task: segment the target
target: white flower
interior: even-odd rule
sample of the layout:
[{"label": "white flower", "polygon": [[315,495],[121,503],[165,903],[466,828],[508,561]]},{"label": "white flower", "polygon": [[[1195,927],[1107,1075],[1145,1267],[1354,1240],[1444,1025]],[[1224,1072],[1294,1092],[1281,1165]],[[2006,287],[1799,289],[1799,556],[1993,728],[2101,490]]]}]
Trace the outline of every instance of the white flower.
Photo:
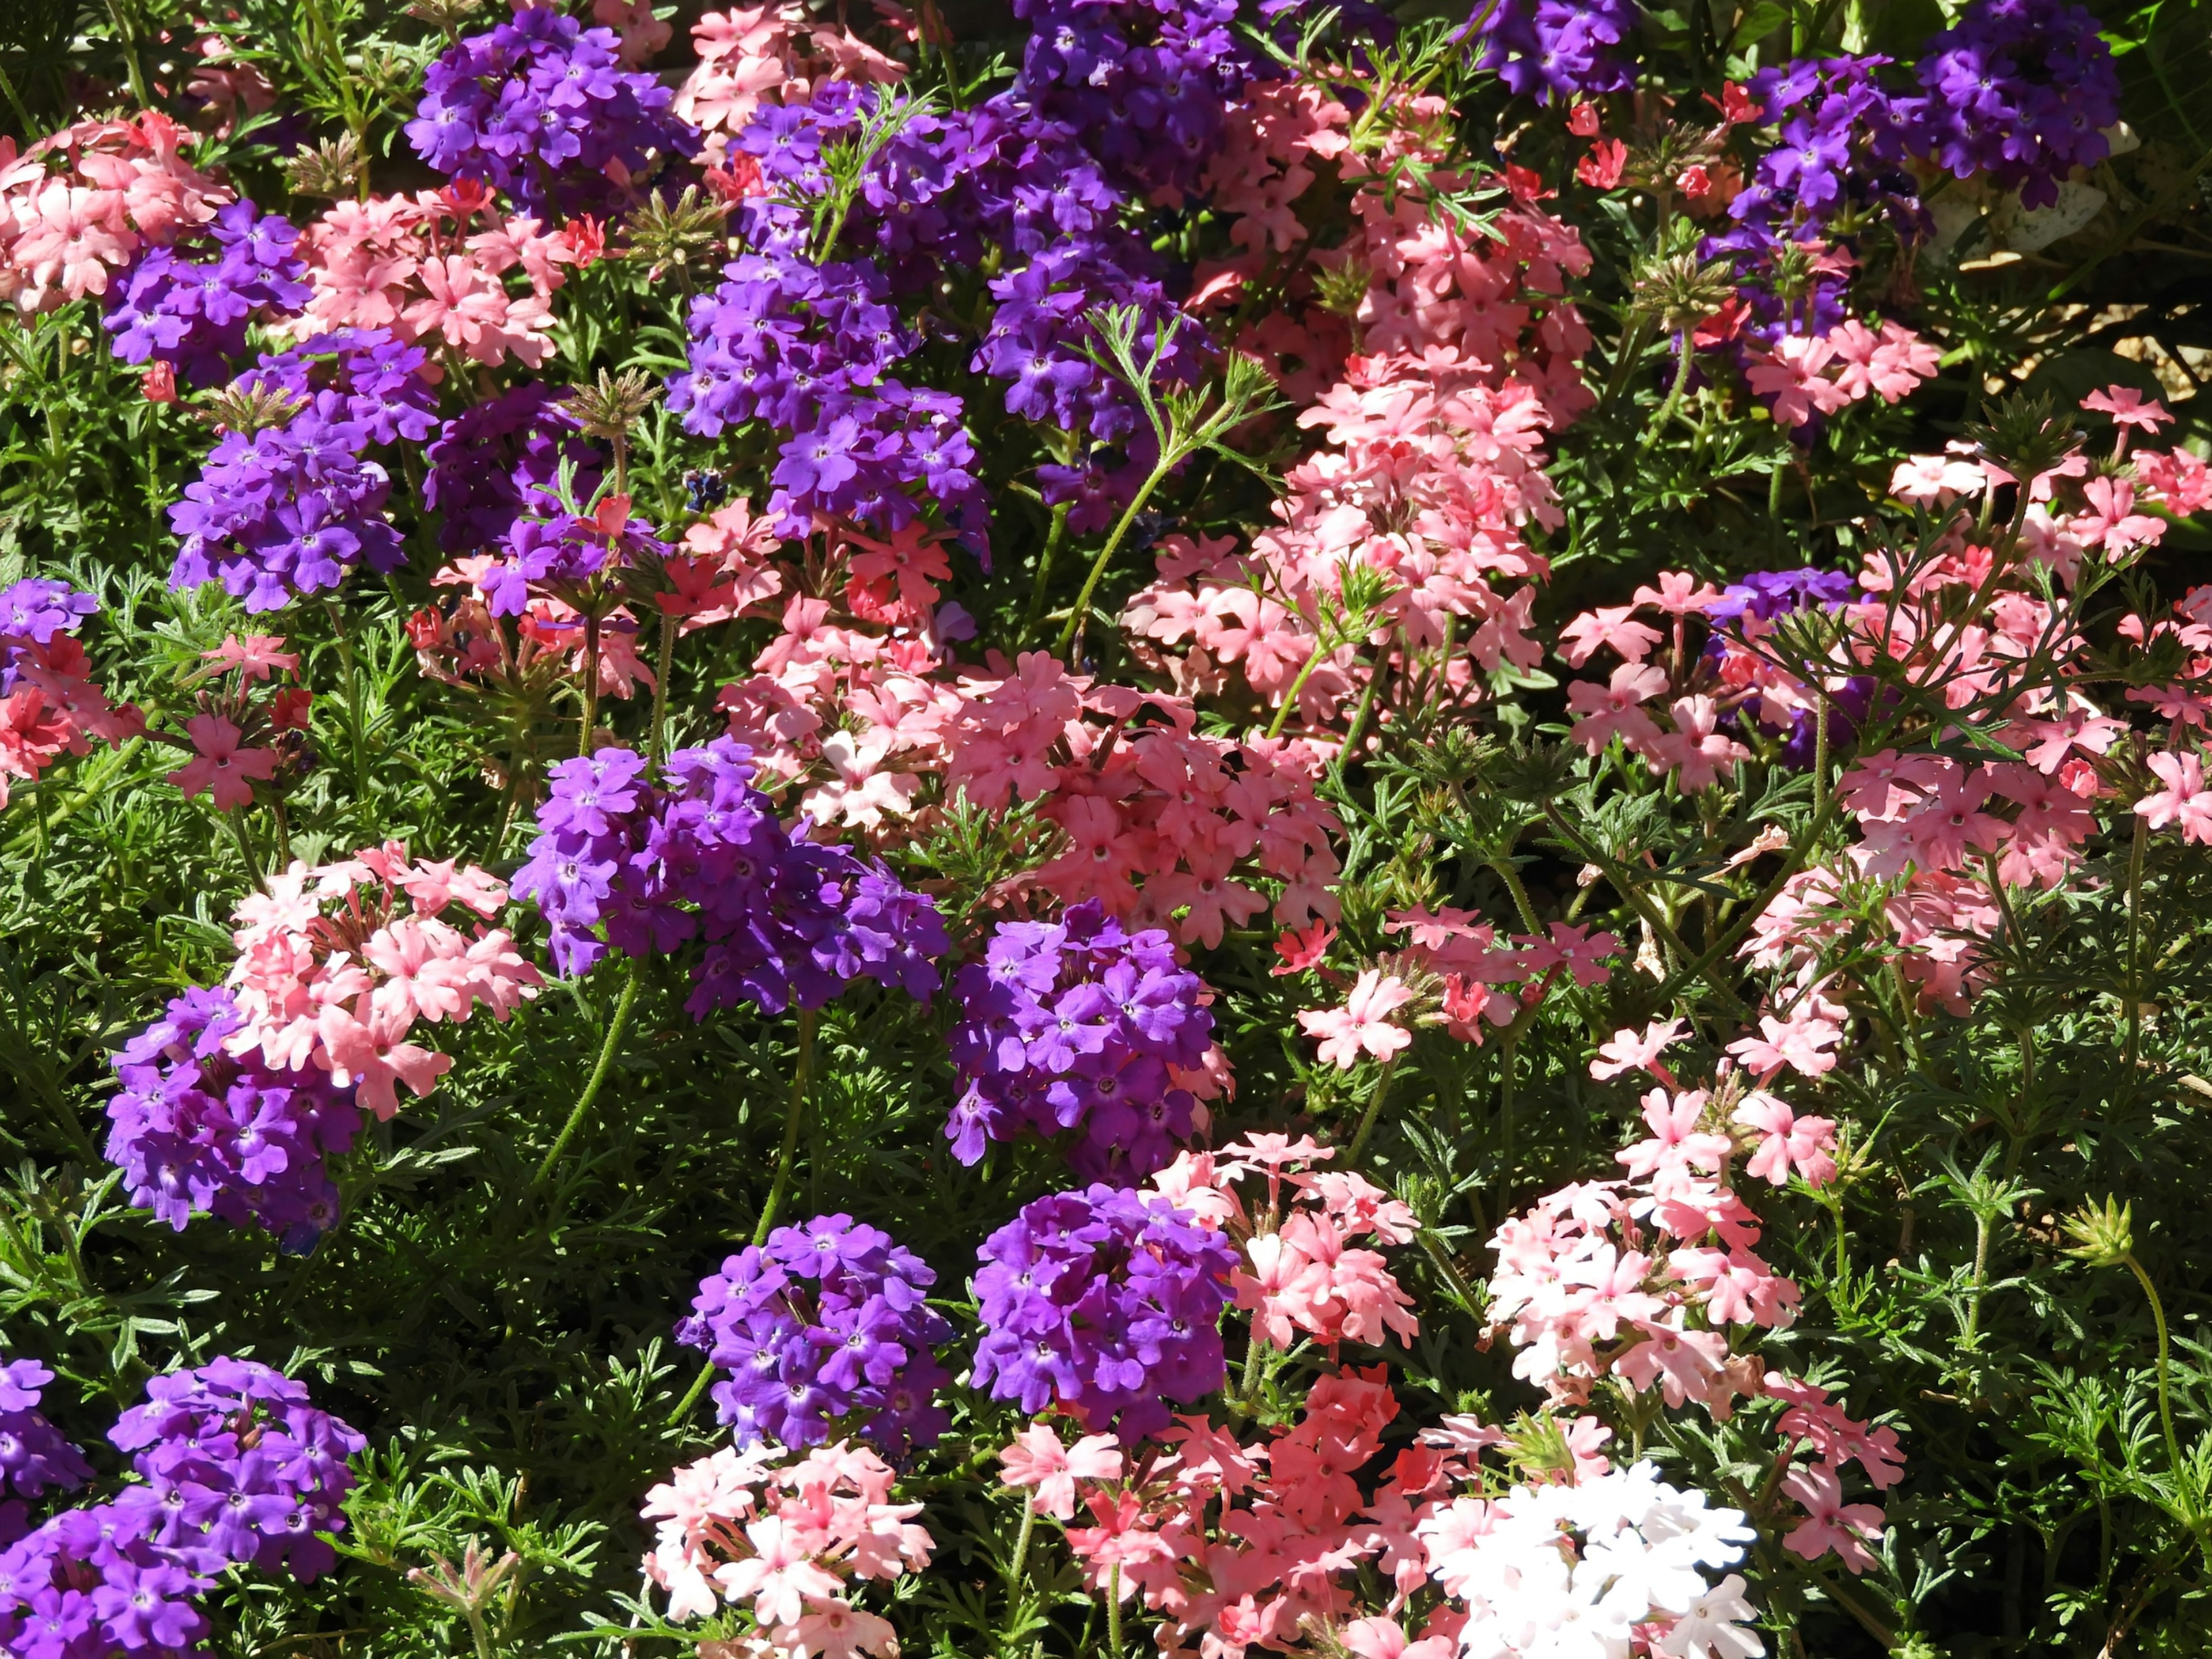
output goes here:
[{"label": "white flower", "polygon": [[1655,1641],[1655,1651],[1671,1659],[1756,1659],[1765,1652],[1760,1637],[1743,1625],[1756,1617],[1756,1611],[1745,1597],[1746,1582],[1740,1574],[1731,1574],[1676,1618],[1671,1629]]}]

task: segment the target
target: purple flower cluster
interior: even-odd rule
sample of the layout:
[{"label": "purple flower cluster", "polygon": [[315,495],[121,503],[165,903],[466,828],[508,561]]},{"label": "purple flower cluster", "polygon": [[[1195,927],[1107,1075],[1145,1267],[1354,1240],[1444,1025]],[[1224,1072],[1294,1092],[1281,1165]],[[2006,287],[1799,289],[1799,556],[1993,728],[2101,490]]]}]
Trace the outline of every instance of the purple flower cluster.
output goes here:
[{"label": "purple flower cluster", "polygon": [[515,876],[511,891],[536,903],[551,925],[551,954],[562,974],[587,972],[610,947],[635,959],[702,935],[706,942],[686,1006],[696,1019],[748,1000],[775,1013],[793,1003],[818,1009],[862,975],[926,1000],[939,985],[931,960],[950,948],[941,921],[931,902],[844,848],[794,840],[777,820],[768,798],[751,787],[749,750],[727,738],[669,755],[658,783],[647,780],[646,762],[630,750],[608,746],[552,768],[550,796],[538,811],[530,860]]},{"label": "purple flower cluster", "polygon": [[1030,27],[1019,81],[1020,94],[1044,120],[1069,129],[1114,177],[1138,194],[1194,189],[1222,138],[1225,107],[1252,76],[1257,65],[1235,34],[1237,7],[1232,0],[1014,0],[1013,14]]},{"label": "purple flower cluster", "polygon": [[[591,513],[571,512],[542,494],[529,515],[514,519],[501,545],[501,560],[489,566],[478,581],[493,615],[520,615],[535,592],[545,592],[574,604],[584,597],[579,591],[611,567],[630,566],[643,558],[665,559],[672,550],[653,535],[645,520],[626,515],[617,524],[605,496]],[[583,625],[580,620],[573,624],[580,634]]]},{"label": "purple flower cluster", "polygon": [[1171,1421],[1167,1401],[1193,1404],[1221,1384],[1226,1371],[1218,1325],[1238,1255],[1224,1236],[1204,1227],[1164,1197],[1096,1183],[1085,1190],[1048,1194],[1030,1204],[982,1245],[975,1286],[984,1329],[973,1370],[975,1382],[1031,1415],[1059,1402],[1094,1432],[1113,1425],[1125,1444],[1158,1432]]},{"label": "purple flower cluster", "polygon": [[902,324],[885,274],[869,260],[836,260],[808,247],[812,218],[792,202],[829,188],[823,147],[854,137],[880,94],[845,82],[825,82],[805,106],[763,105],[735,143],[758,161],[771,195],[748,199],[742,227],[751,251],[725,268],[725,282],[691,306],[690,371],[671,378],[669,402],[692,433],[709,436],[757,419],[789,434],[781,444],[769,506],[788,536],[806,534],[816,514],[839,515],[893,530],[910,523],[922,509],[911,491],[921,489],[980,541],[987,515],[958,396],[903,384],[890,370],[919,348],[920,337]]},{"label": "purple flower cluster", "polygon": [[[1715,626],[1705,649],[1706,659],[1717,665],[1727,653],[1721,626],[1749,617],[1765,623],[1790,611],[1820,607],[1832,610],[1860,598],[1856,581],[1846,572],[1805,567],[1789,570],[1753,572],[1727,586],[1705,615]],[[1855,676],[1831,692],[1828,736],[1832,745],[1847,743],[1869,710],[1875,681]],[[1801,709],[1793,714],[1778,757],[1784,763],[1800,770],[1810,769],[1816,757],[1818,734],[1814,713]],[[1771,737],[1783,732],[1782,726],[1760,721],[1754,703],[1740,715],[1747,727]]]},{"label": "purple flower cluster", "polygon": [[434,399],[420,374],[425,354],[378,329],[320,335],[280,356],[265,355],[238,383],[242,389],[282,392],[297,405],[289,420],[252,432],[227,431],[169,516],[182,542],[169,581],[179,589],[218,579],[253,612],[282,608],[295,596],[335,588],[356,564],[383,574],[404,563],[400,538],[384,514],[391,483],[386,467],[367,458],[370,448],[404,439],[419,444],[437,428]]},{"label": "purple flower cluster", "polygon": [[227,1566],[247,1564],[311,1582],[334,1565],[335,1553],[317,1533],[344,1527],[339,1504],[353,1482],[344,1460],[367,1443],[345,1424],[312,1407],[305,1387],[261,1364],[220,1358],[207,1366],[151,1380],[145,1403],[124,1413],[108,1437],[143,1477],[107,1502],[58,1514],[0,1553],[0,1647],[22,1659],[102,1659],[118,1650],[171,1652],[191,1647],[210,1626],[197,1602]]},{"label": "purple flower cluster", "polygon": [[2094,166],[2110,154],[2103,131],[2119,119],[2120,81],[2113,58],[2091,12],[2062,0],[1973,0],[1954,27],[1930,40],[1917,67],[1924,97],[1900,101],[1900,112],[1912,127],[1913,148],[1962,179],[1981,172],[2001,189],[2017,190],[2030,208],[2056,201],[2058,183],[2076,167]]},{"label": "purple flower cluster", "polygon": [[1069,1162],[1082,1178],[1131,1183],[1166,1166],[1191,1133],[1194,1099],[1173,1082],[1175,1069],[1200,1066],[1211,1041],[1213,1021],[1200,1001],[1205,988],[1197,975],[1179,968],[1171,939],[1162,929],[1128,933],[1093,899],[1073,905],[1054,923],[1000,923],[981,961],[963,966],[955,980],[963,1013],[948,1042],[965,1088],[946,1125],[956,1158],[969,1165],[981,1158],[987,1140],[1009,1140],[1027,1128],[1048,1138],[1073,1130]]},{"label": "purple flower cluster", "polygon": [[245,354],[247,323],[258,313],[296,313],[312,297],[303,263],[295,254],[297,228],[279,215],[262,215],[252,202],[241,199],[223,208],[204,230],[212,246],[196,260],[183,246],[149,248],[112,292],[103,326],[116,336],[112,348],[117,359],[136,364],[157,360],[173,364],[185,384],[206,386],[228,378],[232,360]]},{"label": "purple flower cluster", "polygon": [[619,38],[607,27],[587,28],[550,4],[523,7],[488,33],[459,41],[428,68],[416,118],[404,130],[418,156],[440,173],[489,185],[539,214],[603,210],[628,198],[632,179],[661,159],[696,155],[699,135],[671,113],[673,90],[649,74],[621,68]]},{"label": "purple flower cluster", "polygon": [[133,1204],[181,1231],[195,1213],[211,1213],[237,1226],[254,1223],[279,1237],[287,1250],[305,1251],[336,1219],[339,1196],[325,1160],[350,1150],[361,1121],[351,1088],[337,1088],[319,1068],[272,1072],[254,1054],[240,1059],[225,1053],[223,1041],[247,1023],[227,991],[195,988],[168,1003],[167,1012],[116,1055],[115,1067],[122,1086],[107,1109],[112,1125],[105,1155],[125,1173]]},{"label": "purple flower cluster", "polygon": [[793,1449],[823,1443],[833,1432],[856,1432],[892,1456],[933,1443],[951,1423],[934,1395],[951,1378],[932,1351],[951,1335],[951,1326],[925,1302],[936,1275],[923,1261],[879,1231],[838,1213],[772,1231],[765,1245],[748,1247],[701,1284],[693,1316],[678,1327],[678,1340],[705,1350],[713,1364],[731,1374],[711,1390],[720,1418],[741,1446],[767,1439]]},{"label": "purple flower cluster", "polygon": [[66,581],[50,578],[24,577],[0,590],[0,697],[12,693],[17,678],[16,660],[25,645],[48,646],[58,634],[74,634],[85,618],[98,612],[98,601],[92,594],[74,590]]},{"label": "purple flower cluster", "polygon": [[90,1479],[94,1472],[81,1454],[40,1411],[45,1387],[53,1380],[53,1372],[35,1360],[23,1359],[0,1364],[0,1548],[13,1544],[28,1531],[27,1498],[36,1498],[50,1489],[73,1489]]},{"label": "purple flower cluster", "polygon": [[560,392],[539,382],[526,382],[465,409],[446,423],[427,451],[429,469],[423,489],[424,504],[441,515],[440,544],[447,554],[478,553],[502,543],[526,509],[549,514],[558,507],[558,477],[565,462],[570,469],[572,493],[585,500],[596,495],[603,471],[599,452],[580,436],[574,418],[562,406]]},{"label": "purple flower cluster", "polygon": [[1511,91],[1544,104],[1633,88],[1636,63],[1630,40],[1640,16],[1634,0],[1594,0],[1589,4],[1569,3],[1569,0],[1487,0],[1475,26],[1486,42],[1478,64],[1494,71]]}]

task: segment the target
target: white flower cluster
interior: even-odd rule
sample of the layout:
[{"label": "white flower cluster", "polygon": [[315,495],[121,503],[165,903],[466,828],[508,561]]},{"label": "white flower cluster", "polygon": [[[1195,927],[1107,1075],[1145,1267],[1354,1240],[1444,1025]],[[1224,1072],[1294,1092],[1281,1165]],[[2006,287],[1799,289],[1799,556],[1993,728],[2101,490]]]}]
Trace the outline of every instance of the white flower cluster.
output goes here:
[{"label": "white flower cluster", "polygon": [[1574,1485],[1518,1486],[1494,1501],[1462,1497],[1419,1523],[1433,1577],[1469,1613],[1461,1640],[1464,1659],[1628,1659],[1639,1639],[1668,1659],[1753,1659],[1765,1650],[1747,1623],[1756,1617],[1740,1573],[1711,1582],[1705,1570],[1732,1566],[1754,1536],[1738,1510],[1709,1507],[1703,1492],[1678,1490],[1660,1480],[1653,1464],[1644,1462]]}]

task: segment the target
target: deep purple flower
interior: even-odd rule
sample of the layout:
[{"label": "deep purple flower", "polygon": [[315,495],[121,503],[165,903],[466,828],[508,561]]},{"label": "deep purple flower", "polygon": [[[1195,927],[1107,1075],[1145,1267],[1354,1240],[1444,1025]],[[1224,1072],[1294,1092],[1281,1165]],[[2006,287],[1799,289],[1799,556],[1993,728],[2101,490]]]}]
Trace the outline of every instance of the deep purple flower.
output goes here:
[{"label": "deep purple flower", "polygon": [[1130,1183],[1169,1164],[1191,1133],[1195,1102],[1189,1091],[1173,1084],[1175,1070],[1200,1067],[1211,1042],[1213,1018],[1200,1003],[1204,983],[1177,963],[1172,941],[1162,929],[1128,934],[1092,899],[1071,907],[1056,923],[1001,922],[980,961],[964,965],[956,980],[963,1016],[948,1041],[964,1090],[946,1125],[956,1157],[967,1164],[980,1160],[988,1140],[1012,1139],[1027,1129],[1050,1139],[1076,1131],[1067,1142],[1070,1164],[1085,1178]]},{"label": "deep purple flower", "polygon": [[431,466],[423,489],[424,504],[441,514],[440,545],[449,555],[483,551],[502,543],[524,510],[549,514],[558,508],[557,486],[563,462],[569,465],[572,493],[580,501],[597,495],[602,475],[600,455],[578,432],[576,421],[561,406],[559,392],[535,381],[523,383],[447,421],[426,454]]},{"label": "deep purple flower", "polygon": [[103,326],[116,336],[112,348],[117,359],[135,364],[155,361],[171,362],[186,385],[207,386],[228,378],[232,361],[246,353],[247,324],[258,314],[296,314],[313,298],[304,264],[295,253],[299,230],[279,215],[263,215],[251,201],[240,200],[226,206],[189,242],[148,249],[112,289]]},{"label": "deep purple flower", "polygon": [[1485,45],[1478,63],[1494,71],[1511,91],[1545,104],[1632,88],[1635,83],[1634,53],[1628,43],[1639,17],[1634,0],[1599,0],[1595,4],[1570,4],[1565,0],[1496,0],[1479,9],[1477,27]]},{"label": "deep purple flower", "polygon": [[49,578],[25,577],[0,590],[0,697],[14,691],[17,676],[16,660],[25,645],[48,646],[58,634],[75,634],[85,618],[98,612],[98,601],[92,594],[74,590],[68,582]]},{"label": "deep purple flower", "polygon": [[743,1445],[766,1439],[793,1448],[821,1443],[835,1433],[857,1433],[892,1455],[935,1443],[951,1420],[934,1402],[935,1391],[951,1379],[933,1351],[951,1335],[951,1327],[925,1301],[936,1276],[926,1264],[879,1231],[838,1213],[772,1231],[766,1243],[727,1258],[720,1273],[702,1281],[693,1316],[678,1327],[678,1340],[707,1350],[712,1362],[730,1374],[712,1390],[720,1417]]},{"label": "deep purple flower", "polygon": [[418,156],[442,173],[488,184],[538,213],[600,211],[627,200],[632,179],[667,158],[696,155],[700,135],[671,112],[673,90],[650,74],[621,68],[619,38],[607,27],[586,28],[551,5],[533,3],[486,33],[461,40],[425,71],[423,96],[405,131]]},{"label": "deep purple flower", "polygon": [[775,1013],[793,1003],[818,1009],[863,975],[926,1000],[939,983],[930,960],[950,948],[933,905],[844,848],[794,840],[778,821],[766,796],[750,787],[750,751],[727,738],[669,756],[659,782],[646,781],[641,757],[615,747],[556,764],[528,860],[511,890],[537,904],[551,926],[551,954],[562,974],[586,973],[611,948],[633,957],[672,951],[695,937],[704,940],[687,1007],[699,1019],[714,1009],[750,1000]]},{"label": "deep purple flower", "polygon": [[114,1061],[122,1088],[111,1103],[107,1158],[124,1171],[133,1203],[181,1231],[194,1213],[211,1213],[237,1226],[254,1223],[277,1235],[288,1250],[305,1251],[337,1218],[338,1193],[325,1160],[350,1150],[361,1121],[351,1088],[337,1088],[324,1071],[272,1071],[253,1052],[240,1059],[225,1052],[222,1041],[246,1023],[228,992],[195,988],[169,1003],[166,1014],[123,1048]]},{"label": "deep purple flower", "polygon": [[974,1381],[1031,1415],[1058,1402],[1093,1432],[1112,1427],[1127,1444],[1158,1432],[1171,1420],[1168,1401],[1192,1405],[1223,1383],[1226,1370],[1218,1325],[1238,1257],[1231,1243],[1161,1197],[1096,1183],[1086,1190],[1051,1194],[1035,1200],[984,1243],[975,1285],[985,1333],[976,1352]]}]

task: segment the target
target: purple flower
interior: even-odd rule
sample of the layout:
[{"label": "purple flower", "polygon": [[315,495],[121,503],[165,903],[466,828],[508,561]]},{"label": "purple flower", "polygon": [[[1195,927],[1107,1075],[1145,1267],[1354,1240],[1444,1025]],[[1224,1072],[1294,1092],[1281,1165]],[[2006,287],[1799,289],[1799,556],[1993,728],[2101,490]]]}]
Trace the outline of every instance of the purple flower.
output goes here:
[{"label": "purple flower", "polygon": [[526,382],[448,420],[426,453],[431,467],[423,489],[424,504],[441,515],[440,544],[444,552],[461,554],[487,550],[506,540],[519,515],[526,510],[547,515],[558,509],[557,485],[562,463],[571,466],[571,489],[577,498],[589,500],[598,493],[602,474],[599,453],[578,434],[575,420],[560,405],[559,393],[538,382]]},{"label": "purple flower", "polygon": [[951,1379],[933,1351],[951,1334],[948,1323],[926,1304],[926,1291],[936,1281],[932,1269],[881,1231],[836,1213],[772,1231],[764,1246],[749,1247],[702,1284],[693,1316],[678,1326],[678,1340],[702,1349],[730,1376],[711,1390],[721,1422],[732,1427],[740,1445],[767,1439],[793,1448],[821,1443],[835,1431],[859,1434],[894,1456],[935,1443],[951,1420],[934,1403],[934,1392]]},{"label": "purple flower", "polygon": [[1479,9],[1479,31],[1485,42],[1479,65],[1494,70],[1510,91],[1547,104],[1588,95],[1628,90],[1636,84],[1634,55],[1627,44],[1639,18],[1634,0],[1601,0],[1590,5],[1569,4],[1564,0],[1498,0]]},{"label": "purple flower", "polygon": [[957,1158],[967,1164],[979,1161],[988,1140],[1013,1139],[1026,1128],[1050,1139],[1073,1129],[1067,1156],[1078,1174],[1090,1179],[1131,1183],[1169,1164],[1191,1131],[1195,1102],[1188,1091],[1173,1085],[1173,1068],[1198,1068],[1212,1042],[1212,1018],[1199,1001],[1206,988],[1198,976],[1180,968],[1169,934],[1158,929],[1128,934],[1091,899],[1071,907],[1058,923],[1002,922],[979,961],[963,966],[955,980],[963,1017],[948,1039],[957,1070],[966,1086],[945,1130]]},{"label": "purple flower", "polygon": [[1031,1203],[981,1247],[975,1286],[984,1329],[973,1367],[975,1382],[1031,1415],[1058,1402],[1093,1432],[1112,1426],[1126,1444],[1157,1433],[1171,1420],[1167,1401],[1192,1405],[1220,1385],[1226,1373],[1218,1323],[1238,1257],[1231,1243],[1161,1197],[1096,1183],[1085,1191],[1049,1194]]},{"label": "purple flower", "polygon": [[224,1051],[223,1040],[246,1023],[227,991],[195,989],[170,1002],[164,1018],[149,1026],[115,1056],[121,1088],[109,1106],[111,1129],[105,1155],[125,1173],[132,1203],[181,1231],[194,1213],[213,1214],[238,1226],[254,1223],[277,1235],[287,1250],[305,1252],[337,1218],[338,1194],[325,1160],[350,1150],[361,1121],[351,1088],[336,1088],[319,1070],[272,1071],[254,1053],[240,1059]]},{"label": "purple flower", "polygon": [[618,36],[605,27],[587,28],[550,4],[526,5],[488,33],[463,40],[443,53],[425,72],[423,97],[405,131],[418,156],[441,173],[490,185],[538,213],[602,211],[627,199],[630,180],[668,158],[695,155],[700,135],[670,112],[674,91],[650,74],[622,70]]},{"label": "purple flower", "polygon": [[35,1360],[23,1359],[0,1364],[0,1546],[13,1545],[27,1530],[25,1498],[36,1498],[50,1489],[73,1489],[92,1477],[93,1471],[76,1448],[65,1439],[40,1409],[45,1387],[53,1380],[53,1372]]},{"label": "purple flower", "polygon": [[536,903],[551,925],[551,954],[562,974],[586,973],[611,948],[635,958],[703,939],[687,1007],[696,1018],[749,1000],[771,1013],[797,1003],[818,1009],[863,975],[926,1000],[939,983],[931,960],[950,948],[934,906],[846,848],[793,840],[764,795],[751,787],[749,750],[727,738],[670,755],[657,783],[646,780],[641,757],[614,747],[556,765],[528,861],[514,878],[513,892]]},{"label": "purple flower", "polygon": [[75,634],[85,618],[97,612],[99,606],[94,594],[75,591],[65,580],[27,576],[0,590],[0,697],[13,692],[17,677],[16,661],[25,645],[48,646],[58,634]]},{"label": "purple flower", "polygon": [[207,386],[229,378],[231,361],[246,353],[247,323],[259,313],[295,314],[313,298],[304,264],[294,252],[299,231],[279,215],[262,215],[252,201],[240,200],[223,208],[202,232],[204,258],[190,258],[193,247],[184,244],[147,250],[112,290],[103,326],[116,336],[112,349],[118,360],[136,364],[155,360],[172,363],[187,385]]},{"label": "purple flower", "polygon": [[224,432],[203,471],[170,511],[171,526],[182,538],[169,583],[179,589],[216,580],[254,612],[282,608],[296,595],[334,589],[356,564],[380,574],[397,569],[405,560],[399,537],[385,514],[391,479],[384,466],[366,458],[372,446],[423,441],[436,427],[434,399],[419,374],[425,354],[380,331],[343,331],[315,337],[282,355],[266,355],[239,380],[241,386],[284,392],[301,405],[285,422],[250,433]]}]

